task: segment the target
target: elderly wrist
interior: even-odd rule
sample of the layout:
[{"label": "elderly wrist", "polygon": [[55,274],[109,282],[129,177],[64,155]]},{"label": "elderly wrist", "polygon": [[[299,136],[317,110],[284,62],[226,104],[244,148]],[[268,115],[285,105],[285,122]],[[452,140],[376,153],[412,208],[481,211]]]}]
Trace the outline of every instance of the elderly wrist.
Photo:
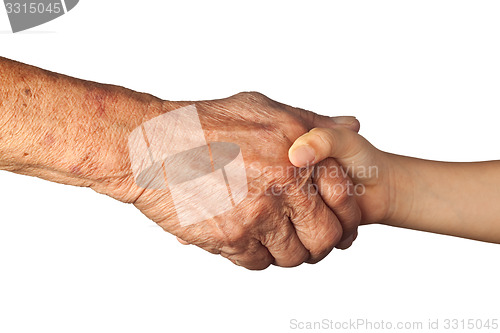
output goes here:
[{"label": "elderly wrist", "polygon": [[105,194],[124,202],[135,202],[143,190],[135,181],[130,158],[128,145],[130,134],[144,123],[160,115],[172,110],[178,109],[182,103],[166,101],[161,100],[150,95],[130,92],[129,96],[126,96],[119,100],[109,112],[115,113],[116,117],[112,120],[103,125],[107,130],[107,135],[96,138],[99,142],[94,155],[96,157],[93,161],[94,165],[92,172],[88,175],[92,183],[91,187],[98,192]]},{"label": "elderly wrist", "polygon": [[89,179],[92,183],[92,187],[97,189],[101,192],[108,192],[107,187],[115,188],[117,183],[126,183],[131,181],[133,177],[128,154],[128,139],[131,132],[136,128],[146,121],[155,117],[165,112],[164,101],[150,95],[128,91],[117,96],[115,103],[106,108],[105,113],[109,115],[104,119],[97,121],[91,120],[91,123],[84,126],[90,126],[93,133],[92,138],[88,139],[86,145],[87,154],[91,156],[90,164],[85,167],[85,178]]}]

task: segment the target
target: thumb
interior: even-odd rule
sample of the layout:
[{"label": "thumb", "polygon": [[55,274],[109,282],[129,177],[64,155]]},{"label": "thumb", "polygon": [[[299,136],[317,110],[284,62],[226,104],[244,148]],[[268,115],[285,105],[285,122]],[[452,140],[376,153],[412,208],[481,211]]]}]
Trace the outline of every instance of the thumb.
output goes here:
[{"label": "thumb", "polygon": [[344,127],[338,127],[334,128],[315,128],[298,138],[289,150],[289,158],[291,163],[297,167],[303,167],[315,164],[329,157],[333,157],[343,166],[348,166],[352,165],[356,166],[367,165],[372,161],[372,154],[376,149],[366,140],[358,134]]}]

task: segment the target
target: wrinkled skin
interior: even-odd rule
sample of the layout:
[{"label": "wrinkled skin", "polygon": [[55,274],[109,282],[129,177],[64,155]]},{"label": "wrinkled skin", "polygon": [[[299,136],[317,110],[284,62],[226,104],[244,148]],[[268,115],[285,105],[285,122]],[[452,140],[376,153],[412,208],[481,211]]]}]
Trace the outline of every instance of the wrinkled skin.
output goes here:
[{"label": "wrinkled skin", "polygon": [[[300,190],[312,185],[313,179],[307,169],[300,174],[288,171],[294,169],[288,159],[288,149],[297,138],[314,127],[329,127],[344,126],[356,131],[360,127],[356,120],[342,125],[336,123],[334,119],[277,103],[258,93],[242,93],[226,99],[200,102],[176,102],[172,109],[195,104],[208,141],[234,142],[240,146],[247,170],[249,194],[236,208],[209,220],[186,226],[181,226],[176,216],[171,196],[168,190],[139,189],[134,183],[133,176],[121,181],[120,186],[111,186],[105,193],[119,199],[130,195],[124,191],[133,192],[135,206],[165,230],[175,235],[183,242],[196,245],[212,253],[222,255],[238,265],[251,269],[263,269],[272,264],[286,267],[297,266],[304,262],[315,263],[323,258],[344,239],[351,237],[359,224],[360,212],[354,198],[343,191],[323,191],[323,197]],[[329,177],[328,182],[349,186],[349,179],[344,176]],[[332,158],[321,162],[328,166],[338,166]],[[287,189],[281,193],[279,189]]]},{"label": "wrinkled skin", "polygon": [[[301,190],[312,185],[312,170],[298,175],[287,170],[294,170],[288,159],[288,150],[294,140],[314,127],[336,127],[341,119],[334,120],[277,103],[258,93],[244,93],[222,100],[184,103],[163,101],[154,96],[115,86],[80,80],[19,63],[0,57],[0,121],[2,128],[0,139],[0,169],[33,176],[68,185],[88,187],[121,201],[134,204],[148,217],[179,238],[214,253],[219,253],[236,263],[251,269],[262,269],[269,265],[294,266],[304,262],[316,262],[322,258],[335,246],[344,248],[349,245],[347,237],[355,234],[360,212],[353,197],[348,196],[345,191],[333,191],[334,186],[322,186],[322,196],[309,194]],[[180,225],[168,190],[143,190],[135,182],[128,150],[130,134],[144,123],[165,113],[195,103],[208,141],[232,142],[240,146],[245,163],[250,194],[236,208],[212,219],[184,227]],[[323,185],[344,184],[346,190],[348,179],[340,175],[314,180]],[[359,124],[352,120],[347,124],[343,125],[357,131]],[[272,189],[287,189],[272,195],[265,195]],[[336,166],[333,159],[321,163]]]}]

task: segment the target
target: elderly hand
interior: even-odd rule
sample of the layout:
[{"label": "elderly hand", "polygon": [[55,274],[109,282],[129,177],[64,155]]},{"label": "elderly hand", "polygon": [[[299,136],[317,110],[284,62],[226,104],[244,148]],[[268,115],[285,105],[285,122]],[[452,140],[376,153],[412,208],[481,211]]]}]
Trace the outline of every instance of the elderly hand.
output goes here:
[{"label": "elderly hand", "polygon": [[[340,172],[326,175],[330,187],[321,187],[328,207],[311,182],[322,175],[313,168],[297,169],[288,160],[287,152],[294,140],[314,127],[346,127],[357,131],[359,124],[351,117],[330,118],[277,103],[258,93],[243,93],[223,100],[196,102],[167,102],[147,94],[139,93],[120,87],[80,80],[19,63],[0,57],[0,120],[3,130],[0,140],[0,169],[71,185],[89,187],[123,202],[132,203],[148,217],[182,240],[227,257],[233,262],[251,269],[263,269],[269,265],[294,266],[306,261],[312,263],[319,261],[335,246],[345,247],[345,240],[354,233],[359,222],[360,212],[353,197],[349,195],[349,179]],[[230,186],[235,176],[232,162],[221,168],[222,164],[234,158],[234,146],[241,164],[238,183],[244,183],[244,193]],[[206,156],[220,154],[218,141],[227,143],[229,152],[222,163]],[[331,159],[321,162],[330,169],[339,171],[339,166]],[[186,107],[196,109],[196,116],[191,118],[181,112]],[[185,215],[208,217],[183,224]],[[159,148],[177,152],[168,156],[158,155]],[[218,208],[229,195],[233,200],[223,210]],[[217,174],[216,182],[202,183],[213,174]],[[158,187],[157,180],[164,178],[165,183]],[[160,118],[152,131],[150,124]],[[154,141],[146,140],[153,133]]]},{"label": "elderly hand", "polygon": [[[224,256],[236,264],[251,269],[263,269],[272,264],[287,267],[299,265],[304,262],[315,263],[322,259],[343,239],[349,238],[355,231],[360,219],[360,212],[355,200],[346,190],[352,185],[347,177],[339,172],[327,180],[332,184],[340,185],[323,195],[328,196],[328,206],[317,192],[313,182],[313,169],[297,169],[289,162],[287,153],[294,140],[314,127],[346,127],[356,131],[360,126],[353,117],[329,118],[278,103],[258,93],[242,93],[226,99],[200,102],[165,102],[159,113],[167,112],[191,105],[195,105],[208,142],[232,142],[240,147],[247,173],[248,195],[232,209],[210,219],[187,225],[180,223],[170,189],[143,189],[136,185],[133,175],[116,183],[110,181],[107,187],[99,190],[118,199],[127,198],[149,218],[156,222],[165,230],[175,235],[184,242],[196,245],[210,252]],[[339,167],[333,159],[322,162],[323,166],[334,169]],[[125,163],[124,168],[130,169],[130,165]],[[121,170],[125,175],[130,170]]]}]

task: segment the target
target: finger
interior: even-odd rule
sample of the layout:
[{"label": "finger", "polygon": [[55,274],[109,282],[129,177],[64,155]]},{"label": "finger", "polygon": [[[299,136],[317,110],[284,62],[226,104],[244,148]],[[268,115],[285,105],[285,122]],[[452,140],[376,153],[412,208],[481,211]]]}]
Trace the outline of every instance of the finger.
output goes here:
[{"label": "finger", "polygon": [[288,218],[284,225],[283,229],[276,233],[276,230],[267,232],[262,241],[262,243],[269,251],[274,258],[274,265],[282,267],[294,267],[299,265],[308,260],[310,255],[308,251],[301,242],[293,226],[293,225]]},{"label": "finger", "polygon": [[355,160],[356,165],[363,165],[367,163],[369,157],[367,152],[371,152],[371,149],[365,149],[369,143],[363,138],[354,132],[339,126],[338,128],[315,128],[298,138],[289,150],[289,158],[292,164],[298,167],[314,164],[328,157],[334,157],[343,165],[348,165]]},{"label": "finger", "polygon": [[181,243],[183,245],[189,245],[191,244],[187,242],[178,237],[176,237],[180,244]]},{"label": "finger", "polygon": [[299,190],[299,194],[290,199],[289,203],[292,211],[291,219],[299,239],[304,246],[310,253],[310,258],[306,261],[309,263],[316,263],[325,257],[334,247],[340,240],[342,236],[342,228],[335,214],[329,209],[320,196],[311,189],[313,188],[307,185],[308,189],[303,187]]},{"label": "finger", "polygon": [[285,104],[273,101],[273,102],[277,104],[282,108],[300,117],[303,121],[311,126],[311,128],[319,127],[334,128],[340,126],[345,127],[353,131],[358,132],[360,128],[360,123],[355,117],[351,116],[341,116],[331,117],[320,115],[316,113],[303,109],[289,106]]},{"label": "finger", "polygon": [[343,250],[345,250],[349,248],[352,244],[354,240],[354,234],[353,234],[346,239],[340,242],[339,243],[336,247],[337,248]]},{"label": "finger", "polygon": [[312,128],[336,128],[340,126],[348,129],[357,133],[360,129],[360,124],[356,117],[352,116],[337,116],[331,117],[317,114],[313,112],[301,109],[297,109],[300,110],[301,117],[311,124]]},{"label": "finger", "polygon": [[327,158],[317,164],[314,168],[313,177],[313,181],[318,187],[319,193],[326,204],[333,212],[337,217],[342,225],[343,233],[342,241],[351,236],[359,225],[361,221],[361,211],[356,200],[354,184],[347,174],[333,158]]},{"label": "finger", "polygon": [[[360,123],[355,117],[351,116],[338,116],[334,117],[330,117],[336,124],[347,128],[355,132],[359,132],[360,128]],[[317,122],[313,125],[316,127],[329,127]]]},{"label": "finger", "polygon": [[353,242],[356,240],[358,233],[357,229],[349,238],[340,242],[336,247],[337,248],[343,250],[347,249],[352,246]]},{"label": "finger", "polygon": [[265,246],[263,246],[260,242],[256,242],[252,247],[241,253],[231,254],[225,252],[221,252],[221,256],[225,257],[231,261],[235,264],[246,268],[250,270],[262,270],[270,266],[274,261],[273,257]]}]

